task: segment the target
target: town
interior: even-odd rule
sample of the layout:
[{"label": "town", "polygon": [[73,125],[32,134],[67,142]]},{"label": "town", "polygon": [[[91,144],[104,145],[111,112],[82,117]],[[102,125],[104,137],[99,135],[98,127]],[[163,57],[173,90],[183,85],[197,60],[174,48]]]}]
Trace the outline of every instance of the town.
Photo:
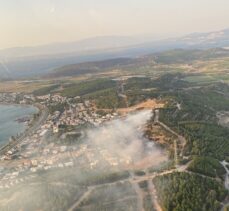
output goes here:
[{"label": "town", "polygon": [[[66,139],[67,135],[75,135],[75,133],[71,131],[71,127],[81,126],[79,138],[83,135],[82,127],[96,127],[120,116],[114,112],[103,115],[96,113],[94,106],[89,100],[82,101],[81,97],[69,98],[63,97],[57,94],[53,95],[48,94],[43,96],[24,95],[16,93],[11,93],[7,94],[0,94],[0,103],[18,103],[24,105],[36,105],[38,104],[48,108],[53,107],[67,103],[59,110],[55,110],[47,114],[46,118],[38,128],[31,132],[21,139],[21,135],[15,138],[13,146],[2,154],[0,156],[0,160],[4,162],[0,170],[0,189],[9,188],[25,180],[25,178],[32,176],[31,173],[57,168],[70,167],[78,165],[87,169],[92,169],[98,166],[101,168],[108,165],[115,167],[125,166],[132,163],[132,159],[128,156],[124,156],[119,158],[112,154],[106,149],[99,147],[91,146],[85,143],[72,145],[66,144],[56,143],[54,137],[58,137],[58,139]],[[39,120],[33,120],[33,118],[40,118],[45,110],[41,110],[29,120],[31,123]],[[17,159],[16,166],[9,161]]]}]

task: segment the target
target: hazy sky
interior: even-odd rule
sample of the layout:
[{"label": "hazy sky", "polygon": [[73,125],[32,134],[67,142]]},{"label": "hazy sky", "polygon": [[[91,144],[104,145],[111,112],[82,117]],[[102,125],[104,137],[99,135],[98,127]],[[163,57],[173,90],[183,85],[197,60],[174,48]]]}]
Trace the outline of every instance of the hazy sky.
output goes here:
[{"label": "hazy sky", "polygon": [[0,48],[19,46],[32,45],[61,41],[70,41],[77,40],[94,36],[113,35],[151,35],[155,38],[161,38],[180,35],[192,32],[201,31],[208,31],[222,29],[229,27],[229,0],[0,0]]}]

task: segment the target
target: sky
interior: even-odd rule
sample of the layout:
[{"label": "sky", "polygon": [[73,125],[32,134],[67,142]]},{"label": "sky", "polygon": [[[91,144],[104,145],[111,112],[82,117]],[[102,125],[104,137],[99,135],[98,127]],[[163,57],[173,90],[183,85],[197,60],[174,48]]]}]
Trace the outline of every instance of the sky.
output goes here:
[{"label": "sky", "polygon": [[229,0],[0,0],[0,49],[21,46],[29,46],[45,44],[56,42],[63,42],[74,41],[91,37],[112,35],[125,36],[152,37],[152,39],[160,39],[179,36],[190,33],[212,31],[224,29],[229,27]]}]

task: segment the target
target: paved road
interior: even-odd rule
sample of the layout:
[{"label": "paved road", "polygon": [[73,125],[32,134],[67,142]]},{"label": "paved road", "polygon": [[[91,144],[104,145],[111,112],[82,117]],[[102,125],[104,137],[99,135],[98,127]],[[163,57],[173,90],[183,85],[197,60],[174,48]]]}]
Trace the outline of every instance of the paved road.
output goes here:
[{"label": "paved road", "polygon": [[143,196],[144,198],[141,188],[140,189],[139,184],[134,181],[134,177],[135,177],[133,172],[131,171],[130,173],[131,177],[130,182],[136,193],[138,198],[138,203],[137,201],[138,209],[140,211],[144,211],[143,200]]},{"label": "paved road", "polygon": [[[225,169],[226,170],[225,183],[225,187],[229,192],[229,170],[227,166],[228,164],[229,166],[229,163],[225,161],[222,161],[221,163]],[[224,204],[224,205],[221,210],[222,211],[224,211],[228,206],[229,208],[229,198]]]},{"label": "paved road", "polygon": [[[135,177],[134,173],[130,171],[130,177],[125,179],[121,180],[111,183],[102,184],[100,185],[90,186],[88,191],[85,192],[80,199],[73,204],[69,210],[70,211],[71,211],[78,207],[83,200],[91,194],[91,190],[93,189],[93,190],[99,187],[107,185],[114,185],[119,182],[127,182],[127,181],[131,183],[138,197],[138,209],[139,211],[143,211],[144,210],[143,201],[143,196],[144,198],[142,191],[139,186],[139,182],[143,181],[147,181],[149,190],[151,197],[152,202],[154,206],[157,211],[162,211],[162,209],[158,201],[155,187],[152,181],[155,177],[173,173],[174,172],[182,172],[186,171],[187,168],[190,163],[190,162],[185,165],[179,166],[177,165],[175,169],[167,170],[163,172],[150,174],[147,171],[145,176]],[[178,137],[179,140],[186,143],[186,142],[185,138],[181,136],[172,130],[167,126],[159,121],[159,110],[155,111],[154,121],[155,121],[160,124],[167,130],[173,134]]]},{"label": "paved road", "polygon": [[87,191],[79,198],[80,199],[76,201],[68,210],[69,211],[73,211],[77,208],[78,208],[81,203],[82,203],[84,199],[88,198],[91,193],[94,189],[95,188],[91,188],[89,187],[88,191]]},{"label": "paved road", "polygon": [[[187,139],[186,141],[185,137],[182,136],[173,130],[165,124],[161,122],[160,123],[159,116],[159,110],[157,110],[159,109],[155,110],[155,113],[154,122],[158,124],[166,130],[172,134],[177,137],[182,146],[181,153],[182,156],[183,152],[185,146],[187,142]],[[177,156],[176,154],[175,157]]]},{"label": "paved road", "polygon": [[[162,209],[159,203],[158,202],[158,198],[155,187],[152,181],[152,179],[148,178],[147,182],[148,186],[148,188],[151,198],[152,204],[153,202],[154,208],[158,211],[162,211]],[[146,176],[150,175],[149,174],[149,173],[150,172],[146,171]]]}]

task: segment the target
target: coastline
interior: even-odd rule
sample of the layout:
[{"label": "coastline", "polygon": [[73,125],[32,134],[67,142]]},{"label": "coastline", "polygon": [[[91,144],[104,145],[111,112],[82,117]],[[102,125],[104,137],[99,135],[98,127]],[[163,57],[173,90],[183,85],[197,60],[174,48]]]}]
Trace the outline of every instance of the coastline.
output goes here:
[{"label": "coastline", "polygon": [[17,106],[30,107],[31,106],[39,108],[34,104],[24,104],[14,103],[0,102],[0,105],[8,105]]},{"label": "coastline", "polygon": [[[8,143],[4,144],[0,148],[0,155],[4,154],[7,151],[14,147],[15,144],[20,143],[28,134],[29,136],[30,130],[33,130],[33,127],[39,122],[39,118],[38,120],[35,121],[35,120],[31,118],[31,124],[28,124],[23,132],[14,140],[11,140],[10,142],[10,137]],[[0,103],[0,105],[6,105],[19,106],[28,107],[32,106],[36,108],[38,111],[39,117],[43,115],[41,114],[47,110],[43,108],[44,106],[40,104],[37,103],[33,104],[25,104],[7,103]]]}]

